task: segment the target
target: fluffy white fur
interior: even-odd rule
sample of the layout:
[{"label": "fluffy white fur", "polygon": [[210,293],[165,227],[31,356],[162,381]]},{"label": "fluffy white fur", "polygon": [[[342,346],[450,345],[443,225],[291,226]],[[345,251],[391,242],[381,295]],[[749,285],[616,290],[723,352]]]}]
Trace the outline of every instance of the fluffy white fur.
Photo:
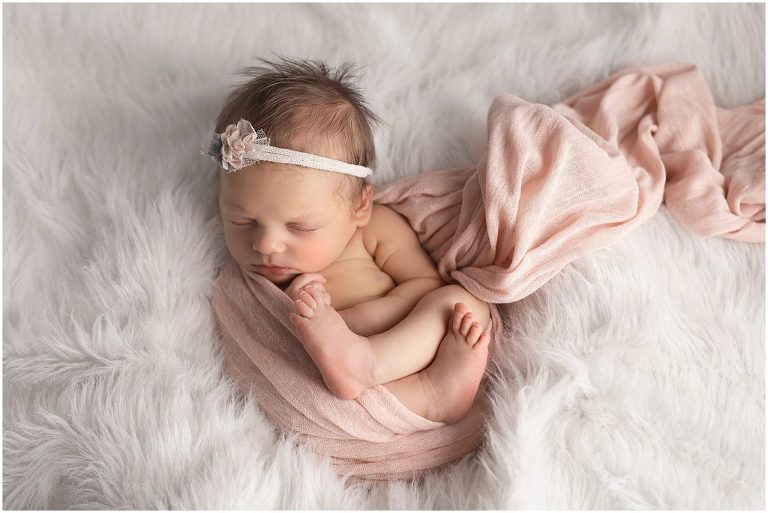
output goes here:
[{"label": "fluffy white fur", "polygon": [[495,95],[508,91],[535,102],[553,103],[625,65],[676,60],[699,64],[721,106],[735,106],[764,96],[764,6],[758,5],[129,5],[13,5],[4,6],[4,504],[6,508],[196,509],[273,508],[467,508],[764,508],[764,493],[764,246],[698,238],[682,230],[664,211],[616,245],[570,265],[534,295],[504,308],[507,342],[496,349],[491,371],[493,411],[484,448],[455,466],[420,483],[366,487],[345,485],[323,460],[278,434],[252,402],[238,403],[223,373],[209,300],[214,273],[226,254],[216,214],[216,183],[211,163],[200,155],[228,88],[242,80],[233,72],[271,53],[361,63],[365,68],[361,82],[373,108],[386,123],[376,131],[379,162],[375,183],[426,170],[463,166],[478,160],[484,146],[486,110]]}]

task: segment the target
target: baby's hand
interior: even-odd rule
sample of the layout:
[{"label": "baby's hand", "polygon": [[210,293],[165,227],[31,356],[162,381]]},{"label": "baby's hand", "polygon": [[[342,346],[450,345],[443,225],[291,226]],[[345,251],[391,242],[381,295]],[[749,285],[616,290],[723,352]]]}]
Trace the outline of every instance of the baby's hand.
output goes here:
[{"label": "baby's hand", "polygon": [[290,285],[286,288],[285,292],[293,301],[297,300],[300,292],[306,287],[313,283],[317,283],[321,284],[326,283],[326,279],[319,273],[305,273],[296,277]]}]

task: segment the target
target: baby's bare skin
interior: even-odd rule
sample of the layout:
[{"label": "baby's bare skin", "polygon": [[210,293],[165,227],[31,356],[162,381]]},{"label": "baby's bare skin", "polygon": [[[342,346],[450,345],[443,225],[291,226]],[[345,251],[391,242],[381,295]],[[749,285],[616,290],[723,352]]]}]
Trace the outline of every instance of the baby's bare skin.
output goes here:
[{"label": "baby's bare skin", "polygon": [[[430,420],[451,423],[457,422],[464,417],[472,405],[487,363],[490,332],[481,328],[480,324],[463,303],[456,303],[450,321],[448,330],[440,342],[435,358],[429,366],[420,371],[386,383],[386,387],[410,410]],[[350,331],[341,316],[330,304],[330,297],[321,284],[315,282],[304,288],[295,304],[301,315],[292,314],[291,318],[300,332],[304,346],[319,368],[328,387],[338,397],[352,399],[371,386],[382,382],[376,371],[379,367],[374,347],[369,340]],[[339,350],[344,354],[344,359],[339,359]]]},{"label": "baby's bare skin", "polygon": [[466,414],[474,399],[487,362],[490,322],[490,308],[458,285],[446,285],[406,220],[387,207],[373,204],[370,185],[361,198],[349,202],[339,201],[339,175],[264,161],[253,168],[220,175],[219,202],[227,248],[246,274],[259,273],[281,288],[294,300],[296,311],[292,316],[305,349],[317,364],[331,392],[344,399],[353,399],[370,386],[383,384],[410,410],[432,420],[456,422]]},{"label": "baby's bare skin", "polygon": [[[330,296],[332,306],[338,311],[344,310],[363,302],[383,297],[397,285],[391,277],[381,270],[365,247],[363,240],[363,229],[356,232],[345,249],[335,262],[320,272],[326,280],[324,286]],[[367,331],[367,326],[359,326]]]},{"label": "baby's bare skin", "polygon": [[[464,416],[471,406],[487,362],[489,334],[485,328],[490,327],[488,307],[457,286],[440,286],[441,280],[412,307],[389,319],[386,330],[381,330],[381,308],[361,308],[354,310],[355,305],[375,305],[375,300],[385,298],[396,283],[377,265],[373,247],[365,245],[366,235],[363,229],[360,236],[353,237],[340,258],[321,273],[326,279],[326,283],[313,282],[299,291],[295,303],[297,314],[291,317],[299,330],[305,348],[319,368],[329,389],[339,397],[351,400],[371,386],[383,384],[414,412],[435,421],[456,422]],[[476,318],[461,300],[469,302],[482,317]],[[386,229],[389,224],[372,220],[371,226]],[[380,283],[389,281],[390,288],[377,289]],[[392,215],[379,207],[373,214]],[[341,312],[336,311],[342,305],[351,308]],[[433,267],[435,280],[440,279]]]}]

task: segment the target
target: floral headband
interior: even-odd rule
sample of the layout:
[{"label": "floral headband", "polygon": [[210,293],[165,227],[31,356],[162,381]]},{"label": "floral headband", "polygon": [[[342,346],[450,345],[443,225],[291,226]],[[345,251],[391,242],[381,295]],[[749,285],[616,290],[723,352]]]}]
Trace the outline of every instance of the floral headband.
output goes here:
[{"label": "floral headband", "polygon": [[236,124],[229,124],[222,134],[214,133],[207,153],[202,152],[203,155],[208,155],[227,172],[233,172],[258,162],[266,161],[296,165],[304,167],[346,174],[364,178],[373,173],[370,168],[356,165],[312,154],[291,150],[270,145],[270,140],[262,130],[255,130],[249,121],[242,119]]}]

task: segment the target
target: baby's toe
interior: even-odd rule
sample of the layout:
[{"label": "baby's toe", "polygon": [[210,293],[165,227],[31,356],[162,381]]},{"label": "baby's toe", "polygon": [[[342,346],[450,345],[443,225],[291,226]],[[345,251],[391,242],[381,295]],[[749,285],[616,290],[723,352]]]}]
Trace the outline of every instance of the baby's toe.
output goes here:
[{"label": "baby's toe", "polygon": [[479,338],[473,347],[476,349],[480,349],[487,348],[491,340],[490,334],[487,330],[481,333]]},{"label": "baby's toe", "polygon": [[469,312],[465,304],[459,302],[455,304],[453,313],[451,319],[451,327],[452,331],[456,334],[460,334],[462,323],[467,313]]},{"label": "baby's toe", "polygon": [[483,332],[482,328],[480,326],[479,322],[474,322],[471,326],[467,335],[465,338],[466,342],[471,346],[474,346],[479,340]]},{"label": "baby's toe", "polygon": [[461,323],[460,333],[463,337],[467,337],[468,334],[475,321],[474,317],[470,311],[464,317]]},{"label": "baby's toe", "polygon": [[460,316],[461,317],[466,314],[470,312],[468,308],[465,304],[461,302],[457,302],[454,306],[454,312]]}]

